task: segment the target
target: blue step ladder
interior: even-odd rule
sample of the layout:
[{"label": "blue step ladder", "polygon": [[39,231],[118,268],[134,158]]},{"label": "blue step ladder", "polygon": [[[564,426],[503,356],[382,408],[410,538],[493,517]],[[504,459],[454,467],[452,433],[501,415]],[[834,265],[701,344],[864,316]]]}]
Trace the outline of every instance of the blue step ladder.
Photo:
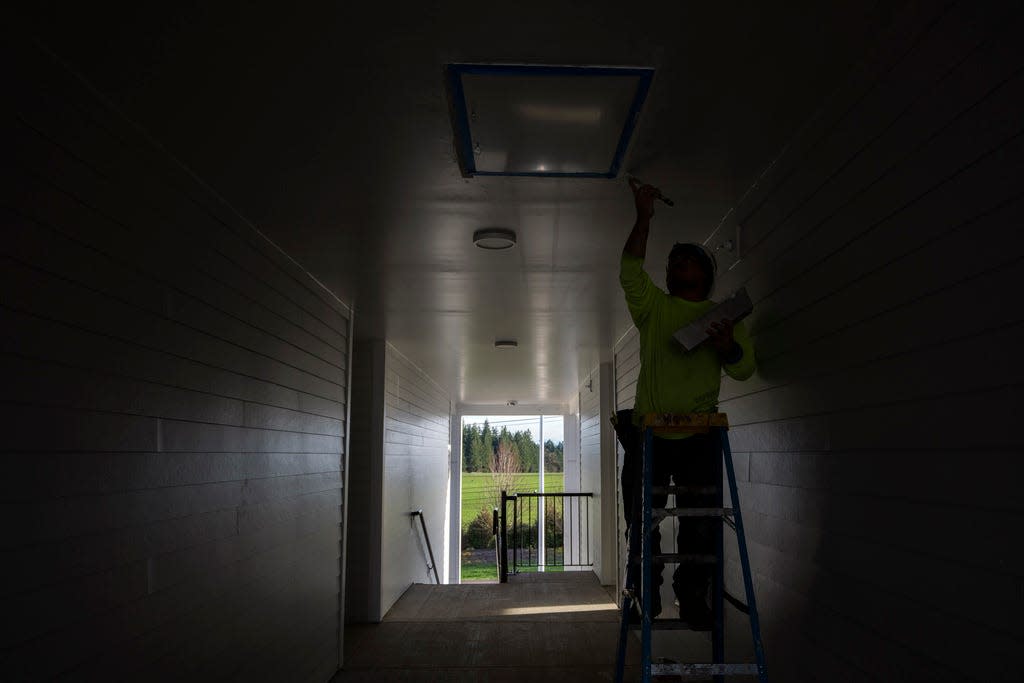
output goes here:
[{"label": "blue step ladder", "polygon": [[[634,517],[630,525],[628,558],[622,604],[622,618],[618,648],[616,682],[623,683],[629,629],[639,627],[641,634],[641,682],[650,683],[653,677],[712,677],[719,683],[727,676],[757,676],[759,683],[767,683],[768,676],[740,507],[734,467],[727,434],[728,421],[725,413],[697,413],[693,414],[648,414],[643,419],[642,478],[641,505],[633,505]],[[721,520],[716,535],[716,554],[712,556],[676,553],[658,555],[656,559],[668,563],[706,563],[715,565],[712,583],[712,663],[652,662],[651,643],[653,629],[695,629],[680,619],[652,619],[652,592],[659,588],[653,584],[652,567],[651,530],[668,516],[681,517],[713,517]],[[712,493],[717,496],[716,508],[651,508],[653,493],[669,494],[689,488],[682,486],[653,487],[651,455],[654,435],[669,433],[712,433],[722,454],[732,503],[732,508],[724,508],[721,485],[700,493]],[[756,663],[726,663],[724,641],[724,605],[726,601],[749,616]],[[736,533],[746,597],[746,605],[724,591],[724,525],[730,526]],[[638,593],[641,601],[639,625],[630,620]]]}]

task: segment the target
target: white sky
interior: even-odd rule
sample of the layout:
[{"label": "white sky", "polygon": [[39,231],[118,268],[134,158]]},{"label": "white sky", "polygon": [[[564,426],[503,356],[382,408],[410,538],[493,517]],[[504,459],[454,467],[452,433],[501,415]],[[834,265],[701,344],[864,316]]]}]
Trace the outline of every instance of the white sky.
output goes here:
[{"label": "white sky", "polygon": [[[536,441],[538,437],[539,425],[539,415],[504,415],[502,416],[463,416],[463,425],[476,423],[482,425],[486,418],[491,427],[500,430],[502,426],[506,426],[510,432],[530,430],[532,437]],[[564,433],[563,418],[560,414],[556,416],[544,416],[544,441],[550,440],[556,444],[564,441]]]}]

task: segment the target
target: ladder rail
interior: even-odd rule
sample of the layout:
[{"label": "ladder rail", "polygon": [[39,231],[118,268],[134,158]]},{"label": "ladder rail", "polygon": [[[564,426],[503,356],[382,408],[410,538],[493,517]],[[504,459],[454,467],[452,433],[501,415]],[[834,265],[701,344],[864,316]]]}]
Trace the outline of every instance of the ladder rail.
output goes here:
[{"label": "ladder rail", "polygon": [[733,521],[735,526],[744,584],[749,612],[749,617],[758,670],[759,683],[768,683],[767,673],[766,659],[761,636],[759,616],[756,606],[753,582],[743,524],[735,472],[730,445],[723,430],[720,439],[726,470],[733,510]]},{"label": "ladder rail", "polygon": [[[724,528],[721,520],[727,515],[723,514],[718,517],[718,522],[714,528],[715,553],[716,559],[712,580],[712,612],[713,618],[712,641],[712,660],[714,664],[722,665],[725,661],[724,610]],[[725,425],[711,428],[711,437],[713,448],[722,453],[721,445],[725,434]],[[720,455],[716,463],[716,470],[719,486],[716,495],[716,504],[719,508],[724,506],[723,493],[721,483],[722,459]],[[720,674],[715,674],[713,679],[714,683],[724,683],[724,677]]]},{"label": "ladder rail", "polygon": [[[653,676],[673,675],[677,676],[712,675],[718,683],[727,675],[756,675],[760,683],[768,683],[766,658],[762,642],[751,569],[740,508],[734,464],[727,434],[728,422],[724,413],[683,415],[651,414],[644,417],[641,447],[641,473],[639,485],[641,515],[634,508],[629,527],[629,544],[626,574],[626,588],[623,592],[622,615],[615,680],[620,683],[624,679],[625,655],[631,614],[636,602],[636,570],[640,569],[641,682],[651,683]],[[651,642],[654,626],[652,619],[653,564],[652,527],[668,517],[709,517],[717,520],[715,537],[716,555],[707,557],[716,565],[712,579],[712,612],[714,616],[712,631],[712,664],[652,664]],[[653,495],[698,488],[682,486],[653,486],[653,449],[655,433],[710,433],[725,469],[732,507],[724,507],[723,486],[716,487],[717,500],[714,508],[660,508],[656,513],[652,507]],[[725,664],[724,619],[724,604],[726,600],[746,614],[750,620],[756,663]],[[724,586],[724,525],[735,529],[747,601],[745,605],[726,592]],[[658,557],[664,560],[695,561],[700,556],[675,553],[669,554],[659,553]]]},{"label": "ladder rail", "polygon": [[641,529],[642,551],[642,570],[641,587],[643,604],[641,617],[642,621],[642,662],[641,679],[643,683],[651,683],[651,616],[653,584],[652,567],[652,540],[651,536],[653,512],[652,508],[653,450],[654,429],[648,428],[644,430],[644,445],[642,453],[643,496],[641,502],[643,513],[643,520]]}]

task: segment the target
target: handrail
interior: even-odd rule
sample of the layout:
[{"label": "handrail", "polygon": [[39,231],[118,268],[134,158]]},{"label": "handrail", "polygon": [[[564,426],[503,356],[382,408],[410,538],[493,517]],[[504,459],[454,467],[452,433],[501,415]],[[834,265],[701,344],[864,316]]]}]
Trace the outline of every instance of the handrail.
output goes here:
[{"label": "handrail", "polygon": [[427,569],[433,571],[437,585],[440,585],[440,581],[431,545],[429,539],[429,535],[426,527],[422,508],[408,513],[412,516],[419,517],[425,540],[430,560],[430,564]]},{"label": "handrail", "polygon": [[518,494],[510,494],[505,498],[594,498],[594,494],[589,492],[580,494],[569,492],[570,493],[559,492],[552,494],[540,494],[536,493]]}]

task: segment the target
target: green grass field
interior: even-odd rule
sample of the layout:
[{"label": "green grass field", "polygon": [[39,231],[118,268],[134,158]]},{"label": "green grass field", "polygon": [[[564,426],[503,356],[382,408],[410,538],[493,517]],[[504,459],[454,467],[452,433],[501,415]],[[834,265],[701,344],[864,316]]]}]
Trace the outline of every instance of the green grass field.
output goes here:
[{"label": "green grass field", "polygon": [[[462,488],[461,525],[463,529],[478,515],[481,509],[491,510],[500,503],[500,491],[494,482],[494,475],[487,473],[462,473]],[[483,563],[475,563],[466,552],[463,556],[461,573],[464,580],[496,579],[497,575],[492,551]],[[524,473],[515,475],[514,482],[507,492],[512,493],[537,491],[539,487],[539,473]],[[545,492],[562,492],[564,488],[564,473],[545,473]]]},{"label": "green grass field", "polygon": [[[499,504],[500,493],[494,483],[493,475],[489,473],[462,473],[462,489],[461,524],[463,529],[478,515],[481,509],[490,510]],[[526,492],[533,492],[538,490],[538,473],[533,473],[515,474],[515,483],[507,493]],[[560,473],[545,473],[545,492],[560,492],[564,490],[564,474]]]},{"label": "green grass field", "polygon": [[493,561],[485,564],[472,564],[464,561],[461,570],[461,577],[463,581],[472,580],[495,580],[498,578],[496,565]]}]

